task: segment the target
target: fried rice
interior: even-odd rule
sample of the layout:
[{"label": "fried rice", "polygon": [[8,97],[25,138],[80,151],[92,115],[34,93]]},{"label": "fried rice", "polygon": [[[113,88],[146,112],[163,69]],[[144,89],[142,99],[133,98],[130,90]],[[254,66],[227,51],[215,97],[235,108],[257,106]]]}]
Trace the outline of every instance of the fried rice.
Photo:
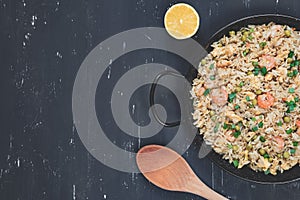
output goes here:
[{"label": "fried rice", "polygon": [[193,115],[194,125],[198,127],[206,143],[236,167],[241,168],[246,165],[256,171],[261,171],[275,175],[300,163],[300,78],[299,74],[300,66],[300,32],[288,26],[270,23],[261,25],[250,25],[236,32],[231,30],[228,35],[212,44],[213,50],[202,60],[198,70],[198,76],[194,79],[191,93],[193,100],[194,111]]}]

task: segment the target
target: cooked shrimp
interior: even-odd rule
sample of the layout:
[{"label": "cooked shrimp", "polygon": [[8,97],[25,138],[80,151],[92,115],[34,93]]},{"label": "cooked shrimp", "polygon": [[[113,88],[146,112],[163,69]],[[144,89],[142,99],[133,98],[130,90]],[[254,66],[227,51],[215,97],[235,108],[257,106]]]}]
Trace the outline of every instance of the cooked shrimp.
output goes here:
[{"label": "cooked shrimp", "polygon": [[205,84],[204,82],[204,87],[208,89],[216,88],[218,86],[218,82],[217,81],[208,79],[209,80],[206,80]]},{"label": "cooked shrimp", "polygon": [[270,28],[271,30],[271,36],[274,37],[278,35],[282,29],[282,26],[280,25],[274,25]]},{"label": "cooked shrimp", "polygon": [[260,63],[258,64],[262,67],[266,67],[268,69],[266,70],[271,70],[273,68],[277,65],[276,62],[275,58],[272,56],[268,55],[263,55],[260,59]]},{"label": "cooked shrimp", "polygon": [[198,97],[202,96],[205,91],[205,88],[200,85],[198,85],[195,89],[195,93]]},{"label": "cooked shrimp", "polygon": [[231,65],[232,62],[227,60],[221,60],[217,62],[216,65],[216,66],[220,68],[224,68],[230,65]]},{"label": "cooked shrimp", "polygon": [[271,95],[272,94],[268,92],[265,94],[259,95],[257,99],[258,106],[264,109],[267,109],[274,105],[275,101],[275,98]]},{"label": "cooked shrimp", "polygon": [[277,144],[277,145],[281,150],[284,146],[284,142],[283,138],[279,136],[275,136],[274,139]]},{"label": "cooked shrimp", "polygon": [[216,88],[218,89],[214,89],[211,91],[211,95],[212,101],[213,103],[219,106],[224,106],[227,102],[228,98],[228,94],[226,90],[222,88]]},{"label": "cooked shrimp", "polygon": [[297,132],[296,132],[300,137],[300,119],[298,119],[297,121],[296,119]]}]

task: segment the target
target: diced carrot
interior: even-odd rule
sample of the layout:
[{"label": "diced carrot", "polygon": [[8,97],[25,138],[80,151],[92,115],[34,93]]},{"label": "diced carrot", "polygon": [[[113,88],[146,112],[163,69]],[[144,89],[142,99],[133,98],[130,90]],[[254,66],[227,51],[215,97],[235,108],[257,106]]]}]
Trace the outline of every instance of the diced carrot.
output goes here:
[{"label": "diced carrot", "polygon": [[296,120],[296,126],[299,127],[300,127],[300,120],[298,120],[300,119]]},{"label": "diced carrot", "polygon": [[285,102],[287,101],[287,98],[286,99],[285,97],[281,99]]}]

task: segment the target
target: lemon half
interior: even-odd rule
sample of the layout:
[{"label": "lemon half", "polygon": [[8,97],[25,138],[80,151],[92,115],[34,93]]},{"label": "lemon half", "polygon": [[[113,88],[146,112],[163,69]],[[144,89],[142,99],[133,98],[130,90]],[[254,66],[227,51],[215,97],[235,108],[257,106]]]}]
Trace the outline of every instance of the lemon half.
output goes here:
[{"label": "lemon half", "polygon": [[187,4],[183,3],[178,3],[169,8],[166,13],[164,17],[164,25],[168,33],[173,37],[177,39],[186,39],[192,37],[197,31],[199,27],[200,21],[199,15],[198,14],[196,10],[191,6]]}]

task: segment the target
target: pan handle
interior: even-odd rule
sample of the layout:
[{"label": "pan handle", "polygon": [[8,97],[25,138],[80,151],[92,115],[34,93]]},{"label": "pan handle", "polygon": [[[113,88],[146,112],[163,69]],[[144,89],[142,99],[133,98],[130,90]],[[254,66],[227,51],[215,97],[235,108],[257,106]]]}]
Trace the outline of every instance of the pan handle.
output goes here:
[{"label": "pan handle", "polygon": [[184,76],[177,72],[168,70],[169,71],[164,71],[158,74],[155,78],[151,86],[150,93],[150,108],[153,114],[153,115],[157,122],[165,127],[175,127],[180,125],[180,121],[170,122],[165,122],[160,118],[154,105],[155,105],[154,99],[155,95],[156,88],[158,83],[161,78],[168,75],[177,77],[181,78],[185,78]]}]

